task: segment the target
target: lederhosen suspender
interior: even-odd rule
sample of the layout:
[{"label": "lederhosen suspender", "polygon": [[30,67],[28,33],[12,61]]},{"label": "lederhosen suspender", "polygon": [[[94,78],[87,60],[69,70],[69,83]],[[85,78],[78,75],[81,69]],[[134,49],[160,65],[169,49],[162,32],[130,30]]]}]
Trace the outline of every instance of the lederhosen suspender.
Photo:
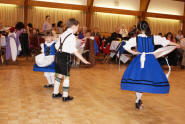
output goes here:
[{"label": "lederhosen suspender", "polygon": [[60,45],[58,50],[56,51],[60,53],[62,52],[62,48],[65,41],[72,33],[68,34],[64,39],[62,43],[61,41],[61,37],[60,40]]}]

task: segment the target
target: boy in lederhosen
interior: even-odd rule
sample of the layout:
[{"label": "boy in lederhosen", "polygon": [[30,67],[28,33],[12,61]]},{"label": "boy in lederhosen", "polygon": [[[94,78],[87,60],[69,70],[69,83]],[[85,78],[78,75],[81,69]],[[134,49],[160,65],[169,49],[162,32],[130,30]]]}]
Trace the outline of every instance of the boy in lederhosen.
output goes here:
[{"label": "boy in lederhosen", "polygon": [[[83,58],[78,52],[76,46],[76,38],[74,34],[78,31],[79,23],[76,19],[72,18],[70,18],[67,22],[67,30],[62,34],[61,35],[59,39],[60,39],[56,44],[55,46],[57,51],[55,58],[55,72],[59,74],[56,77],[54,85],[54,91],[52,96],[53,98],[57,98],[62,97],[63,102],[65,102],[73,99],[74,98],[68,95],[68,94],[70,83],[69,85],[70,67],[71,54],[73,54],[79,58],[80,60],[86,64],[91,64]],[[63,94],[60,94],[59,90],[60,84],[61,81],[64,76],[63,89]]]}]

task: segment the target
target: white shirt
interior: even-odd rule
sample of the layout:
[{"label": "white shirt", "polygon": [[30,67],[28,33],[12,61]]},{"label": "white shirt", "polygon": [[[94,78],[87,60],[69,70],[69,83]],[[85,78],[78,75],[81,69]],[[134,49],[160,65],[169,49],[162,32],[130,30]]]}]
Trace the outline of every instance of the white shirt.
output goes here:
[{"label": "white shirt", "polygon": [[[154,45],[158,45],[167,46],[168,45],[170,41],[168,40],[164,37],[159,36],[155,35],[157,36],[154,36]],[[136,46],[137,45],[136,41],[136,37],[130,39],[126,42],[126,46],[125,44],[124,47],[126,49],[131,49],[131,48]],[[148,37],[144,34],[140,34],[137,36],[142,37]]]},{"label": "white shirt", "polygon": [[[62,43],[65,38],[67,39],[65,40],[63,45],[62,48],[62,52],[64,52],[72,54],[77,51],[76,45],[77,47],[76,43],[76,39],[75,35],[74,35],[72,30],[71,29],[67,29],[62,35],[61,33],[59,40],[60,38]],[[57,41],[55,46],[56,50],[58,50],[60,45],[60,40]],[[71,32],[72,34],[69,36],[68,36]]]}]

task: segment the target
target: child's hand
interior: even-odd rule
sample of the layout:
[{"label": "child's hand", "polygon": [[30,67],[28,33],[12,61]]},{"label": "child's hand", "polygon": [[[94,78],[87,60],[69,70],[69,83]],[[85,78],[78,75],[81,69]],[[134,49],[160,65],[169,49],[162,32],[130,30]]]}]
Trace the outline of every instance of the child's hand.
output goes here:
[{"label": "child's hand", "polygon": [[133,55],[139,55],[141,53],[137,52],[135,52],[134,50]]},{"label": "child's hand", "polygon": [[178,48],[182,47],[178,44],[175,46]]},{"label": "child's hand", "polygon": [[87,64],[92,64],[90,62],[86,61],[86,62],[83,63]]}]

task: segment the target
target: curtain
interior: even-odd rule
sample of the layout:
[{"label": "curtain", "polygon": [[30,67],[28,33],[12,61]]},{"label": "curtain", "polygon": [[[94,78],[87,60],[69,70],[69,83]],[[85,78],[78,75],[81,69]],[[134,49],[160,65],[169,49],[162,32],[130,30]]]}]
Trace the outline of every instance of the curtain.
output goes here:
[{"label": "curtain", "polygon": [[65,24],[68,19],[72,17],[77,19],[80,23],[80,26],[86,26],[86,12],[78,10],[74,10],[60,9],[53,8],[39,7],[29,7],[28,12],[28,23],[32,23],[35,28],[39,28],[41,31],[44,21],[45,21],[45,17],[48,15],[50,15],[51,19],[51,23],[56,23],[56,25],[59,20],[61,20]]},{"label": "curtain", "polygon": [[24,7],[15,5],[7,4],[0,4],[0,20],[3,24],[3,25],[8,27],[11,26],[15,26],[15,24],[19,21],[23,21],[23,8]]},{"label": "curtain", "polygon": [[175,34],[179,33],[178,32],[178,29],[179,31],[182,27],[182,24],[180,20],[164,19],[158,18],[154,18],[148,17],[147,20],[150,26],[152,34],[157,34],[161,32],[163,35],[169,32],[171,32]]},{"label": "curtain", "polygon": [[115,14],[105,13],[95,12],[92,17],[91,25],[91,29],[92,28],[98,27],[101,33],[102,32],[111,33],[115,31],[116,28],[122,26],[124,24],[126,27],[128,29],[134,25],[136,25],[138,21],[138,18],[135,16],[125,15]]}]

